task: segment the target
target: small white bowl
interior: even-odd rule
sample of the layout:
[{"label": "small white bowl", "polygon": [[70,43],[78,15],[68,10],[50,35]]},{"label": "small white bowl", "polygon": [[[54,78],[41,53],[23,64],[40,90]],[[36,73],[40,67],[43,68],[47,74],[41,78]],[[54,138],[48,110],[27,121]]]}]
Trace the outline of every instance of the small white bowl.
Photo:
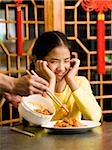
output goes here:
[{"label": "small white bowl", "polygon": [[[47,123],[50,122],[55,113],[55,109],[51,102],[47,99],[37,94],[33,94],[35,95],[31,95],[26,97],[22,97],[22,100],[20,104],[19,105],[18,109],[20,116],[21,117],[22,117],[28,121],[34,124],[38,125],[42,125]],[[49,110],[49,111],[53,114],[47,115],[40,113],[36,112],[35,109],[42,109],[40,108],[45,108]]]}]

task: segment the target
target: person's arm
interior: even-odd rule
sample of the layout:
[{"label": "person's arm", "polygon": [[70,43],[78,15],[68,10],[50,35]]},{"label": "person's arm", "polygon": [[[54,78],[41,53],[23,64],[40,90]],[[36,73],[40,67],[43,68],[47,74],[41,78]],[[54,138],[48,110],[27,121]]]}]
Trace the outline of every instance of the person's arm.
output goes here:
[{"label": "person's arm", "polygon": [[79,82],[79,88],[76,90],[72,92],[72,94],[74,98],[78,108],[79,108],[80,111],[83,115],[85,119],[89,119],[99,121],[101,118],[102,113],[101,109],[96,100],[92,92],[89,81],[84,77],[79,77],[80,81]]},{"label": "person's arm", "polygon": [[43,95],[44,91],[48,88],[48,84],[49,85],[47,81],[38,76],[36,77],[33,75],[26,75],[19,78],[14,78],[0,73],[0,97],[3,96],[5,97],[7,101],[13,105],[15,107],[17,107],[21,100],[21,96],[26,96],[32,94],[39,94]]},{"label": "person's arm", "polygon": [[68,84],[70,88],[73,93],[74,98],[77,105],[80,111],[86,119],[97,120],[99,121],[101,118],[101,109],[96,100],[93,94],[92,95],[92,91],[88,80],[84,77],[78,78],[82,80],[80,82],[75,79],[74,80],[74,75],[75,77],[78,70],[80,62],[81,61],[76,58],[74,58],[70,61],[75,64],[74,65],[68,73],[65,78],[67,83]]},{"label": "person's arm", "polygon": [[47,81],[38,76],[38,77],[33,76],[35,75],[25,75],[19,78],[15,78],[2,74],[0,74],[0,93],[4,94],[2,93],[7,92],[12,94],[19,95],[23,96],[31,94],[43,94],[43,93],[47,88],[49,84]]}]

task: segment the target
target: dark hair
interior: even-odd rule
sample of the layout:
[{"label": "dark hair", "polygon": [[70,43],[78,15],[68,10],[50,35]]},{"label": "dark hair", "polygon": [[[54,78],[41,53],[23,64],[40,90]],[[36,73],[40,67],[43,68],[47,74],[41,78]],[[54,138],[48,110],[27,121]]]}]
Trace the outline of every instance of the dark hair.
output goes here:
[{"label": "dark hair", "polygon": [[[49,31],[47,32],[46,32],[39,36],[39,37],[36,41],[32,50],[32,56],[36,56],[36,59],[40,60],[44,60],[42,59],[47,55],[48,55],[49,52],[53,49],[59,46],[65,45],[69,50],[70,48],[70,47],[68,43],[68,40],[65,34],[59,31]],[[34,69],[34,66],[32,63],[30,67],[33,67],[32,69]]]}]

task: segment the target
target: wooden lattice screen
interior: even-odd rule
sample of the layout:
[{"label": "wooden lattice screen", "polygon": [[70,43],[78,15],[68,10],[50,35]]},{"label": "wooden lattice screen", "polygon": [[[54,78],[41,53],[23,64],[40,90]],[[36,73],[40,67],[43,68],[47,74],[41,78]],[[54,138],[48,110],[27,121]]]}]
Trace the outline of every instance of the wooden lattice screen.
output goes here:
[{"label": "wooden lattice screen", "polygon": [[[22,4],[23,28],[23,53],[21,57],[16,55],[16,18],[15,12],[16,6],[13,1],[7,3],[6,1],[1,0],[0,11],[0,68],[0,72],[6,74],[10,76],[18,77],[25,74],[27,69],[29,69],[31,51],[34,44],[35,40],[39,35],[45,31],[52,30],[59,30],[65,32],[72,45],[73,51],[75,51],[77,56],[81,61],[80,68],[78,74],[86,76],[90,82],[95,96],[102,109],[103,117],[104,120],[112,120],[112,88],[111,90],[112,84],[112,13],[110,10],[105,14],[106,36],[105,34],[106,44],[106,57],[105,55],[106,63],[106,75],[97,75],[97,69],[96,65],[97,62],[96,57],[97,53],[96,48],[96,25],[97,15],[94,11],[90,13],[91,12],[86,12],[82,9],[81,4],[81,0],[28,0],[30,1],[24,0]],[[13,108],[11,104],[9,105],[3,98],[0,104],[0,125],[7,124],[13,125],[12,124],[19,121],[18,110]]]}]

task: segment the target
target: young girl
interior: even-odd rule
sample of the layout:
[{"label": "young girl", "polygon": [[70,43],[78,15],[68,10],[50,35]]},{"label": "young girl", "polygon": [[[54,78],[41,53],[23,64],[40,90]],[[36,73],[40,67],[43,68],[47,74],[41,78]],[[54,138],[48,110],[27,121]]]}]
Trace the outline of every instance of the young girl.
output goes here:
[{"label": "young girl", "polygon": [[[69,112],[66,117],[71,118],[71,117],[76,119],[81,121],[82,115],[84,119],[87,119],[99,121],[101,118],[101,109],[92,93],[92,91],[88,80],[83,76],[78,76],[76,75],[80,64],[80,60],[76,58],[71,57],[71,55],[68,43],[66,36],[62,33],[58,31],[49,31],[51,32],[46,32],[39,37],[36,41],[34,47],[32,51],[32,57],[31,70],[35,70],[38,76],[39,76],[45,79],[49,82],[49,88],[62,103],[66,105],[69,110]],[[53,119],[53,120],[57,120],[62,119],[66,116],[62,113],[62,110],[55,102],[54,105],[56,109],[56,113]]]}]

